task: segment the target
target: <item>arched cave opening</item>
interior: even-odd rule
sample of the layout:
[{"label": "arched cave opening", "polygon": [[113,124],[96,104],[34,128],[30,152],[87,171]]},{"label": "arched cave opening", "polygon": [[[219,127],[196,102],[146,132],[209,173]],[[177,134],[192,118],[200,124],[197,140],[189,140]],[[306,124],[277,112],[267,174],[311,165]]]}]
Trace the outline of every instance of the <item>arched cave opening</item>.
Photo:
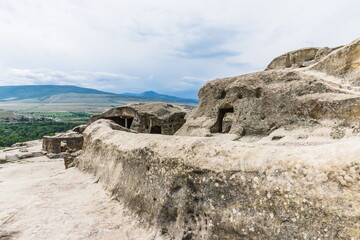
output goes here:
[{"label": "arched cave opening", "polygon": [[162,132],[162,131],[160,126],[152,126],[150,130],[150,133],[153,134],[161,134]]},{"label": "arched cave opening", "polygon": [[228,133],[231,129],[231,128],[233,121],[234,109],[232,106],[228,106],[226,107],[220,108],[218,112],[218,117],[216,122],[214,126],[213,127],[212,126],[211,133]]}]

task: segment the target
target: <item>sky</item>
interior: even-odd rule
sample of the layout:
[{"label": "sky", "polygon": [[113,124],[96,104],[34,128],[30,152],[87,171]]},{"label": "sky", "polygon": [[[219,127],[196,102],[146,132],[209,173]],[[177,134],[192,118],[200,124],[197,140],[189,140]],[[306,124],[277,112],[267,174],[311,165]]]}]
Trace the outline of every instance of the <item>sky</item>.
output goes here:
[{"label": "sky", "polygon": [[150,90],[165,94],[196,99],[199,88],[206,82],[217,78],[233,76],[263,70],[273,58],[289,51],[305,47],[333,47],[346,44],[360,37],[360,1],[355,0],[180,0],[32,0],[0,0],[0,85],[61,84],[82,86],[116,93],[131,92],[138,93]]}]

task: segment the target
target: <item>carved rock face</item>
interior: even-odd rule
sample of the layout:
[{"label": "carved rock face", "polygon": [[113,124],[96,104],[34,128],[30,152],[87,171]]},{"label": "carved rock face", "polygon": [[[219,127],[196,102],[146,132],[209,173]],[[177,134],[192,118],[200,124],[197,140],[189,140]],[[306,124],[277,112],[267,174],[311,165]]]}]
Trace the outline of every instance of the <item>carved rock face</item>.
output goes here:
[{"label": "carved rock face", "polygon": [[[322,48],[315,48],[303,49],[285,54],[273,60],[265,71],[234,77],[213,80],[205,84],[199,91],[199,105],[186,118],[186,122],[176,134],[181,135],[188,135],[203,136],[214,133],[232,133],[240,135],[265,135],[277,128],[313,119],[338,119],[346,121],[360,121],[360,91],[356,86],[360,85],[360,39],[348,45],[334,49]],[[233,115],[231,123],[224,118],[229,112]]]},{"label": "carved rock face", "polygon": [[122,126],[140,133],[149,133],[156,134],[173,135],[185,122],[185,115],[188,111],[188,109],[169,104],[157,102],[149,102],[145,103],[139,103],[126,105],[114,108],[107,111],[102,114],[92,116],[89,122],[89,124],[99,119],[109,119]]}]

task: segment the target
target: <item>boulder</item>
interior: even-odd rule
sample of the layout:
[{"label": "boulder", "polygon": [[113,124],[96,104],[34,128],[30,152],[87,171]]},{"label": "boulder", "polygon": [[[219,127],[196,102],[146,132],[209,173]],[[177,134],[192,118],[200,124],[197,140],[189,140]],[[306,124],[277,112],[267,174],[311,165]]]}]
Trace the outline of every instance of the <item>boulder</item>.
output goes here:
[{"label": "boulder", "polygon": [[89,124],[99,119],[109,119],[121,126],[135,131],[141,133],[148,133],[169,135],[173,135],[185,122],[184,118],[189,109],[169,104],[157,102],[149,102],[147,103],[138,103],[121,106],[111,109],[101,114],[92,116],[89,121]]}]

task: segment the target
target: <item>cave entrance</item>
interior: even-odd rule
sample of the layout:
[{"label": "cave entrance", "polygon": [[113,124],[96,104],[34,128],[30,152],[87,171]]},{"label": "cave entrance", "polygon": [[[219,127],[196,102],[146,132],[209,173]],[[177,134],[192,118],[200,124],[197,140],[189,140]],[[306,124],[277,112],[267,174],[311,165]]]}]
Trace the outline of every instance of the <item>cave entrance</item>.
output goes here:
[{"label": "cave entrance", "polygon": [[217,121],[210,131],[213,133],[228,133],[230,130],[233,122],[234,116],[234,109],[232,106],[228,106],[228,107],[221,108],[219,109]]},{"label": "cave entrance", "polygon": [[120,117],[107,117],[106,119],[112,120],[113,121],[117,124],[122,126],[125,127],[125,119]]},{"label": "cave entrance", "polygon": [[113,121],[117,124],[130,129],[131,126],[134,118],[130,118],[114,117],[109,117],[105,119],[109,119]]},{"label": "cave entrance", "polygon": [[129,130],[131,126],[134,118],[125,118],[125,126],[124,127],[128,128]]},{"label": "cave entrance", "polygon": [[161,127],[159,126],[152,126],[150,132],[152,134],[161,134],[162,130],[161,132]]}]

